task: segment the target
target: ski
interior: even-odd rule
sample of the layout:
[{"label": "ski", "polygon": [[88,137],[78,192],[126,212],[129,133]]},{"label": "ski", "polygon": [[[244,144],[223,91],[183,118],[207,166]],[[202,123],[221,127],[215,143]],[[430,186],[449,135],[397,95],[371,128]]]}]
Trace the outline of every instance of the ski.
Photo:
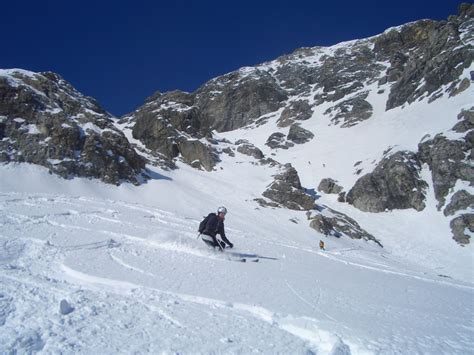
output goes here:
[{"label": "ski", "polygon": [[259,262],[259,261],[258,257],[257,259],[250,259],[250,260],[246,258],[230,258],[227,260],[238,262],[242,262],[244,263],[248,261],[255,262]]}]

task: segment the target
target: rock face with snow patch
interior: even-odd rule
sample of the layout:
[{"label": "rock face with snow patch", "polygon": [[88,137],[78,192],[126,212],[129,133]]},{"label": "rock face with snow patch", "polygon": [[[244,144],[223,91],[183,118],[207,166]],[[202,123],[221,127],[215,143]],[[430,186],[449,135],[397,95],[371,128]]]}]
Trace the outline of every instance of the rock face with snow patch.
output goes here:
[{"label": "rock face with snow patch", "polygon": [[310,227],[327,236],[331,236],[340,237],[344,235],[352,239],[363,239],[367,241],[372,241],[382,247],[382,244],[372,235],[366,231],[353,219],[342,213],[336,211],[326,206],[317,206],[317,209],[321,212],[308,212],[307,215],[310,222]]},{"label": "rock face with snow patch", "polygon": [[349,127],[353,126],[362,121],[369,119],[372,115],[373,108],[371,104],[365,100],[369,93],[363,93],[351,98],[347,99],[336,105],[326,110],[326,114],[330,114],[332,118],[332,122],[336,125],[339,125],[342,120],[341,128]]},{"label": "rock face with snow patch", "polygon": [[450,224],[454,239],[461,244],[469,243],[470,238],[465,229],[473,231],[473,214],[468,213],[461,214],[465,211],[472,211],[474,207],[474,196],[461,187],[465,185],[474,186],[474,169],[472,165],[474,158],[473,154],[474,132],[474,106],[467,110],[462,110],[457,117],[459,122],[451,130],[457,133],[457,139],[448,139],[445,134],[441,133],[430,139],[419,144],[419,153],[420,159],[430,167],[435,196],[438,201],[438,209],[440,210],[444,207],[443,214],[448,217],[458,215],[451,220]]},{"label": "rock face with snow patch", "polygon": [[254,121],[262,115],[278,110],[287,98],[287,93],[279,86],[275,77],[266,71],[253,68],[242,68],[241,70],[224,75],[208,82],[196,91],[196,104],[200,108],[201,116],[205,125],[219,131],[228,131],[243,127]]},{"label": "rock face with snow patch", "polygon": [[285,140],[285,134],[279,132],[275,132],[269,136],[265,144],[271,148],[274,149],[287,149],[293,146],[294,146],[294,144]]},{"label": "rock face with snow patch", "polygon": [[450,216],[455,214],[455,212],[469,209],[474,210],[474,196],[465,190],[458,190],[452,197],[450,203],[446,207],[443,212],[445,216]]},{"label": "rock face with snow patch", "polygon": [[307,101],[302,100],[298,100],[292,102],[287,106],[285,108],[282,112],[278,121],[278,127],[285,127],[289,126],[293,124],[295,120],[306,120],[312,117],[312,111],[311,107]]},{"label": "rock face with snow patch", "polygon": [[322,179],[318,187],[318,190],[327,194],[338,194],[342,192],[343,188],[342,186],[338,185],[337,181],[333,179],[329,178],[325,178],[323,179]]},{"label": "rock face with snow patch", "polygon": [[443,134],[439,134],[432,139],[424,142],[419,145],[420,159],[429,165],[432,174],[435,196],[439,202],[438,208],[441,208],[445,203],[445,199],[451,188],[453,188],[458,180],[466,181],[472,183],[474,180],[474,169],[470,163],[473,159],[472,154],[474,132],[472,129],[463,139],[457,140],[447,139]]},{"label": "rock face with snow patch", "polygon": [[297,171],[290,164],[286,164],[283,171],[275,176],[273,181],[262,195],[267,198],[287,208],[297,210],[309,210],[314,208],[314,198],[307,194],[301,185]]},{"label": "rock face with snow patch", "polygon": [[453,239],[460,244],[468,244],[470,241],[470,234],[474,233],[474,214],[470,213],[471,214],[463,214],[455,218],[450,222],[450,226],[452,230],[453,235]]},{"label": "rock face with snow patch", "polygon": [[290,141],[297,144],[303,144],[309,141],[314,138],[314,134],[311,132],[303,128],[298,124],[292,124],[288,133],[287,138]]},{"label": "rock face with snow patch", "polygon": [[0,70],[0,162],[25,162],[45,166],[52,172],[66,178],[77,176],[98,178],[108,183],[118,184],[123,181],[138,183],[145,165],[144,161],[130,145],[124,134],[113,125],[112,116],[103,110],[93,99],[83,96],[59,76],[53,73],[35,73],[19,70]]},{"label": "rock face with snow patch", "polygon": [[212,135],[208,127],[202,124],[200,111],[195,104],[196,96],[182,91],[173,91],[164,94],[157,92],[145,101],[145,104],[134,112],[122,118],[120,123],[125,124],[125,129],[131,129],[132,136],[143,143],[152,152],[157,153],[165,160],[172,161],[176,158],[181,157],[183,161],[194,167],[211,171],[219,160],[217,152],[208,140]]},{"label": "rock face with snow patch", "polygon": [[427,185],[420,177],[421,164],[416,155],[410,152],[398,152],[382,160],[372,173],[366,174],[360,178],[346,196],[346,201],[363,211],[370,212],[381,212],[387,210],[413,208],[419,212],[425,208],[424,198],[425,200],[424,191]]},{"label": "rock face with snow patch", "polygon": [[211,171],[219,160],[218,156],[214,149],[209,145],[205,144],[198,140],[181,140],[177,142],[177,147],[182,156],[184,161],[192,166],[196,168],[203,168],[208,171]]},{"label": "rock face with snow patch", "polygon": [[246,143],[242,143],[238,146],[237,151],[242,154],[254,157],[256,159],[261,159],[265,158],[263,152],[252,144],[251,144],[247,142]]},{"label": "rock face with snow patch", "polygon": [[411,23],[404,26],[399,30],[391,30],[376,38],[374,44],[374,52],[378,60],[390,60],[390,66],[387,70],[387,75],[382,80],[392,82],[386,108],[391,109],[414,101],[423,96],[430,96],[433,101],[441,95],[443,85],[448,85],[448,91],[451,95],[455,95],[468,87],[469,83],[459,79],[465,69],[470,66],[474,58],[474,53],[470,45],[462,45],[472,39],[474,27],[472,4],[464,4],[459,10],[459,16],[450,16],[448,21],[438,21],[424,20]]}]

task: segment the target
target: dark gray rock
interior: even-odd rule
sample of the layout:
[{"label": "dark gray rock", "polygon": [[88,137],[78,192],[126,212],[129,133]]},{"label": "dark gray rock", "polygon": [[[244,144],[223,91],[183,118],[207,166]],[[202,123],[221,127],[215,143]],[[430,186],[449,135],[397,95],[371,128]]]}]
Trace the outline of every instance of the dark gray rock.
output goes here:
[{"label": "dark gray rock", "polygon": [[288,106],[283,110],[278,121],[278,127],[287,127],[294,123],[294,120],[306,120],[312,117],[312,110],[308,102],[303,100],[297,100],[299,101],[294,101]]},{"label": "dark gray rock", "polygon": [[470,233],[474,233],[474,214],[464,214],[454,219],[450,222],[450,226],[453,234],[453,239],[457,242],[462,245],[469,244],[470,240],[470,236],[466,232],[466,228]]},{"label": "dark gray rock", "polygon": [[314,198],[307,194],[301,185],[297,171],[290,164],[286,164],[283,172],[274,176],[274,180],[262,194],[265,197],[287,208],[295,210],[311,210],[314,206]]},{"label": "dark gray rock", "polygon": [[287,139],[297,144],[303,144],[309,141],[314,138],[314,134],[308,130],[307,130],[303,128],[298,124],[292,124],[290,128],[289,132],[287,136]]},{"label": "dark gray rock", "polygon": [[473,18],[474,16],[474,5],[470,3],[461,3],[458,8],[459,17],[464,18]]},{"label": "dark gray rock", "polygon": [[203,168],[208,171],[211,171],[219,160],[218,155],[214,149],[198,140],[189,140],[181,139],[177,144],[178,149],[181,154],[184,161],[185,162],[197,168]]},{"label": "dark gray rock", "polygon": [[419,212],[425,208],[424,198],[425,200],[424,191],[427,185],[420,177],[421,164],[416,155],[410,152],[398,152],[388,157],[383,159],[377,166],[374,171],[359,178],[354,186],[346,195],[346,201],[362,211],[371,212],[381,212],[387,210],[413,208]]},{"label": "dark gray rock", "polygon": [[74,309],[67,301],[63,299],[60,303],[60,310],[59,308],[60,314],[65,315],[72,313],[74,310]]},{"label": "dark gray rock", "polygon": [[470,208],[470,209],[474,209],[474,196],[468,192],[464,190],[458,190],[452,197],[450,203],[446,207],[443,212],[445,216],[454,215],[454,213],[458,211],[463,210]]},{"label": "dark gray rock", "polygon": [[441,209],[445,202],[445,198],[449,192],[455,185],[458,179],[472,183],[474,180],[474,170],[469,161],[473,158],[465,158],[472,153],[472,141],[469,134],[462,140],[449,140],[441,134],[439,134],[432,139],[419,144],[419,156],[421,161],[428,164],[432,174],[435,196],[439,203],[437,209]]},{"label": "dark gray rock", "polygon": [[266,200],[267,199],[259,198],[255,198],[254,201],[255,201],[262,207],[279,208],[280,206],[278,203]]},{"label": "dark gray rock", "polygon": [[343,187],[337,184],[337,181],[331,178],[325,178],[323,179],[322,179],[318,187],[318,191],[323,192],[327,194],[338,194],[342,192],[343,188]]},{"label": "dark gray rock", "polygon": [[108,183],[119,184],[126,181],[138,184],[144,176],[145,160],[139,156],[122,133],[113,124],[113,117],[100,107],[95,100],[81,94],[57,74],[51,73],[35,73],[18,70],[9,70],[0,75],[0,134],[2,138],[0,142],[0,161],[9,162],[25,162],[46,166],[51,172],[66,178],[71,178],[76,176],[96,178]]},{"label": "dark gray rock", "polygon": [[450,97],[456,96],[457,95],[463,92],[469,88],[470,86],[470,81],[468,78],[464,78],[460,81],[455,81],[451,84],[450,89],[448,89],[450,92]]},{"label": "dark gray rock", "polygon": [[243,127],[251,123],[261,116],[268,113],[278,110],[287,98],[287,94],[278,84],[274,77],[266,71],[251,68],[249,73],[244,70],[233,72],[210,81],[197,90],[196,95],[197,102],[204,125],[220,132],[232,130]]},{"label": "dark gray rock", "polygon": [[173,159],[179,155],[179,150],[177,145],[177,141],[180,136],[179,132],[170,124],[170,122],[163,118],[157,118],[154,113],[141,112],[136,115],[136,121],[132,131],[133,138],[139,140],[148,148],[154,151],[161,153],[169,159]]},{"label": "dark gray rock", "polygon": [[240,145],[239,145],[237,149],[238,152],[242,154],[254,157],[256,159],[261,159],[265,158],[263,153],[260,149],[249,143],[244,143]]},{"label": "dark gray rock", "polygon": [[225,147],[227,148],[222,149],[222,152],[232,157],[235,157],[235,153],[234,152],[230,147]]},{"label": "dark gray rock", "polygon": [[362,121],[369,119],[372,115],[373,111],[372,105],[364,99],[368,96],[368,93],[363,93],[355,97],[345,100],[338,104],[326,110],[325,114],[332,114],[331,120],[336,126],[342,121],[344,123],[340,126],[344,128],[353,126],[357,124]]},{"label": "dark gray rock", "polygon": [[287,149],[293,146],[294,146],[294,144],[286,141],[284,133],[276,132],[272,134],[271,134],[267,140],[265,144],[271,148],[274,149],[280,148],[281,149]]},{"label": "dark gray rock", "polygon": [[318,232],[323,234],[327,236],[330,235],[338,233],[335,230],[330,218],[324,217],[323,215],[319,214],[313,217],[312,216],[310,223],[310,227],[314,229]]},{"label": "dark gray rock", "polygon": [[463,110],[457,117],[460,122],[457,123],[453,128],[454,131],[460,133],[464,133],[474,128],[474,107],[472,107],[468,110]]},{"label": "dark gray rock", "polygon": [[378,60],[389,60],[391,65],[387,72],[387,81],[392,81],[389,98],[386,106],[387,110],[413,102],[421,97],[433,95],[440,96],[435,93],[444,86],[453,83],[457,84],[450,87],[451,95],[455,95],[467,88],[470,82],[458,80],[464,70],[469,67],[474,57],[474,53],[469,45],[464,45],[460,37],[461,29],[468,27],[473,28],[474,24],[465,16],[454,17],[449,21],[437,21],[425,20],[413,22],[403,26],[399,29],[390,31],[376,37],[374,41],[374,52]]},{"label": "dark gray rock", "polygon": [[313,216],[312,214],[308,212],[308,218],[310,221],[310,227],[327,236],[332,235],[330,236],[340,237],[344,235],[352,239],[361,239],[374,242],[381,247],[383,247],[379,240],[362,228],[360,226],[355,220],[342,213],[336,211],[326,206],[318,206],[318,210],[323,210],[325,213],[318,213]]}]

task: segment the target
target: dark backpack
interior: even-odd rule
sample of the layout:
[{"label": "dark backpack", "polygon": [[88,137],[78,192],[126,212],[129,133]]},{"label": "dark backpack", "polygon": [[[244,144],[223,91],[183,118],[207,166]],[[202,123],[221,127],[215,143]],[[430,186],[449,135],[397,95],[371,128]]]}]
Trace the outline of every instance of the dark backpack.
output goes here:
[{"label": "dark backpack", "polygon": [[204,217],[204,219],[200,222],[199,227],[198,229],[199,233],[203,233],[205,229],[210,216],[214,214],[212,213],[208,215],[209,216]]}]

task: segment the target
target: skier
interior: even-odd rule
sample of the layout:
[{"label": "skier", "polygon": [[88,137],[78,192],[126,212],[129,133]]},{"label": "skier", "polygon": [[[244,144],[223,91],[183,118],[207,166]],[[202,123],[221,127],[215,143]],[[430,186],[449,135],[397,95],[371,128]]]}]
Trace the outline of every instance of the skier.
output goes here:
[{"label": "skier", "polygon": [[[231,248],[233,248],[233,243],[230,242],[226,237],[224,229],[224,221],[227,210],[225,207],[220,207],[217,209],[217,213],[210,213],[201,223],[199,227],[199,232],[202,234],[201,238],[206,244],[215,248],[218,247],[222,252],[226,245],[226,244]],[[218,233],[223,241],[217,240],[216,236]]]},{"label": "skier", "polygon": [[319,246],[321,250],[325,250],[325,245],[323,241],[321,240],[320,239]]}]

